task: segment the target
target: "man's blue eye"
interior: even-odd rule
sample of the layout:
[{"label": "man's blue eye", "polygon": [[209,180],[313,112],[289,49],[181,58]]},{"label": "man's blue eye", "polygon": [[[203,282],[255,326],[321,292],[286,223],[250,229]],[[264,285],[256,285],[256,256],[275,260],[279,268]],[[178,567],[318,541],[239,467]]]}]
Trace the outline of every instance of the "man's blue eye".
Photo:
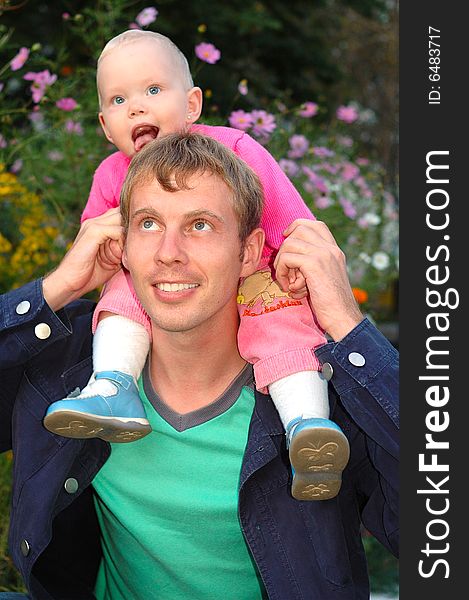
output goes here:
[{"label": "man's blue eye", "polygon": [[154,221],[149,219],[145,220],[144,220],[142,225],[144,229],[151,229],[154,223]]},{"label": "man's blue eye", "polygon": [[156,95],[160,92],[160,88],[157,86],[150,86],[148,89],[148,94],[151,95]]},{"label": "man's blue eye", "polygon": [[204,221],[198,221],[194,223],[194,229],[196,229],[198,231],[204,231],[205,229],[210,227],[208,223]]},{"label": "man's blue eye", "polygon": [[125,99],[121,96],[117,96],[113,99],[113,103],[119,105],[125,102]]}]

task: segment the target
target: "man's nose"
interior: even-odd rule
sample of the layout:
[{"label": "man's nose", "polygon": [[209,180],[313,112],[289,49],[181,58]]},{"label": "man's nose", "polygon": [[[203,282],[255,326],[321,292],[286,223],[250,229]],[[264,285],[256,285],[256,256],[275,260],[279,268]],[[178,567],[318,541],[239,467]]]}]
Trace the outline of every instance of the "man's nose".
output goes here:
[{"label": "man's nose", "polygon": [[158,246],[155,252],[154,258],[155,262],[167,265],[177,263],[186,264],[188,260],[188,257],[184,242],[184,235],[177,231],[171,231],[167,229],[161,235]]}]

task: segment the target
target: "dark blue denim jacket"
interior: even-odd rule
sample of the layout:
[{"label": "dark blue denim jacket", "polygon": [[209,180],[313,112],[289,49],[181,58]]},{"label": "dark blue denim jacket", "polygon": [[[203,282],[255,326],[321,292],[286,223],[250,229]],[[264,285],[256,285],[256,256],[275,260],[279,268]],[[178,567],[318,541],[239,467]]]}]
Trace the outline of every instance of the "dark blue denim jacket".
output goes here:
[{"label": "dark blue denim jacket", "polygon": [[[271,600],[366,600],[369,596],[366,562],[360,535],[361,523],[396,555],[398,542],[398,362],[396,350],[368,321],[364,320],[341,342],[327,344],[315,352],[322,363],[327,362],[334,368],[330,386],[331,416],[342,428],[350,441],[351,455],[338,497],[327,501],[300,502],[292,498],[290,492],[291,476],[283,428],[270,398],[257,393],[239,485],[239,516],[242,529]],[[91,317],[94,304],[88,301],[78,301],[55,315],[44,301],[41,280],[0,296],[0,452],[13,448],[14,464],[11,519],[9,538],[10,552],[34,599],[91,600],[101,553],[99,529],[93,505],[91,481],[110,454],[110,445],[100,440],[73,440],[53,435],[43,427],[42,420],[48,405],[87,383],[91,370]],[[363,366],[354,366],[349,359],[350,352],[358,352],[366,359]]]}]

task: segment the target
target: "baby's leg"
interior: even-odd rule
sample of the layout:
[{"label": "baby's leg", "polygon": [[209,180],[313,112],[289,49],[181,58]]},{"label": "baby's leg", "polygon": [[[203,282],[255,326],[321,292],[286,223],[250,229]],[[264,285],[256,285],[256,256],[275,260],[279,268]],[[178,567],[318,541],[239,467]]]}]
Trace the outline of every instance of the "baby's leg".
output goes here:
[{"label": "baby's leg", "polygon": [[137,380],[144,366],[150,345],[150,327],[148,319],[136,297],[123,271],[120,271],[106,287],[95,311],[93,322],[94,335],[93,342],[93,373],[86,387],[78,394],[52,404],[47,413],[44,423],[49,430],[65,437],[86,438],[97,437],[114,442],[130,442],[147,435],[151,430],[140,399],[137,387]]},{"label": "baby's leg", "polygon": [[327,384],[320,372],[320,366],[313,349],[324,344],[326,339],[316,324],[306,299],[296,300],[289,297],[272,278],[270,270],[266,267],[244,280],[240,286],[238,299],[240,318],[238,342],[241,355],[254,365],[254,372],[257,390],[270,394],[286,431],[291,463],[294,470],[292,493],[295,498],[302,500],[316,500],[332,498],[340,489],[342,471],[348,461],[349,451],[348,441],[338,426],[329,420],[329,406]]}]

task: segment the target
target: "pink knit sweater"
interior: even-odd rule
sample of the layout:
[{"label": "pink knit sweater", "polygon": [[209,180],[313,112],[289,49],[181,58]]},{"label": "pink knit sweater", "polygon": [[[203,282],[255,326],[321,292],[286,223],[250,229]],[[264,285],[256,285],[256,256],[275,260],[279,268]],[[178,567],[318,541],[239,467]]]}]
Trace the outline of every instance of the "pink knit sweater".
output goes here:
[{"label": "pink knit sweater", "polygon": [[[255,171],[262,183],[264,194],[264,209],[260,226],[265,230],[266,242],[263,258],[264,264],[279,248],[284,239],[282,233],[292,221],[298,218],[315,219],[312,214],[293,185],[267,150],[246,133],[236,129],[226,127],[201,125],[192,126],[191,131],[207,135],[229,147]],[[115,152],[101,162],[95,173],[88,201],[80,221],[100,215],[109,209],[119,206],[120,191],[131,159],[121,152]]]}]

